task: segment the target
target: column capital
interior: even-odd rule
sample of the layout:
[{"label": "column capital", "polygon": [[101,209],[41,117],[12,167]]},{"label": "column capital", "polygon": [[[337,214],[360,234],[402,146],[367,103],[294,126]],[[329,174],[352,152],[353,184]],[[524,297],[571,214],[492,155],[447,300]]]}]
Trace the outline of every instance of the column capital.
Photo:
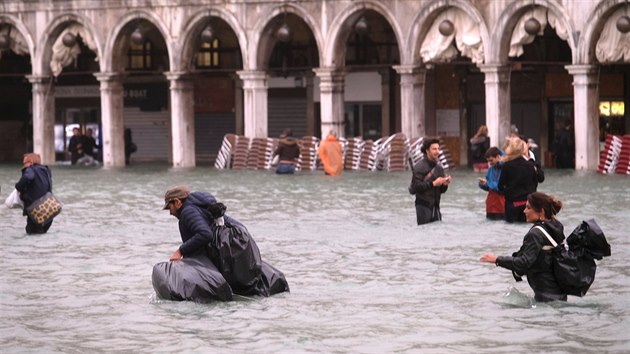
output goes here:
[{"label": "column capital", "polygon": [[512,67],[510,64],[494,63],[489,63],[485,64],[477,64],[477,66],[480,70],[482,72],[487,74],[490,73],[503,73],[510,72]]},{"label": "column capital", "polygon": [[165,72],[163,73],[167,80],[171,81],[184,80],[188,80],[191,78],[191,74],[189,72],[183,71],[171,71],[169,72]]},{"label": "column capital", "polygon": [[423,66],[419,65],[397,65],[392,68],[400,75],[407,75],[422,74],[426,73],[427,68]]},{"label": "column capital", "polygon": [[598,66],[594,65],[591,65],[581,64],[579,65],[566,65],[565,68],[571,75],[596,75],[598,72]]},{"label": "column capital", "polygon": [[267,78],[267,73],[266,71],[258,70],[242,70],[236,72],[241,80],[245,81],[252,80],[266,80]]},{"label": "column capital", "polygon": [[51,76],[37,75],[26,75],[25,77],[28,79],[31,84],[45,84],[49,83],[52,77]]},{"label": "column capital", "polygon": [[102,83],[103,82],[119,81],[122,80],[125,75],[123,73],[115,72],[98,72],[93,74],[98,81]]},{"label": "column capital", "polygon": [[319,77],[321,78],[319,79],[336,78],[341,77],[341,78],[345,77],[345,71],[340,69],[336,67],[321,67],[317,68],[313,68],[312,70],[318,78]]}]

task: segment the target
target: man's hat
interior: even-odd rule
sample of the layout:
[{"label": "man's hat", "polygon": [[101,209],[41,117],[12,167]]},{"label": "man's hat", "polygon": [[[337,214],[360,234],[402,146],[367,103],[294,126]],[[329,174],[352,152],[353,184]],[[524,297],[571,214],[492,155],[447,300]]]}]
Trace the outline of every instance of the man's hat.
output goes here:
[{"label": "man's hat", "polygon": [[168,209],[168,207],[169,203],[176,199],[183,199],[187,198],[190,193],[190,189],[186,186],[176,186],[166,191],[165,196],[165,204],[163,208],[164,209]]}]

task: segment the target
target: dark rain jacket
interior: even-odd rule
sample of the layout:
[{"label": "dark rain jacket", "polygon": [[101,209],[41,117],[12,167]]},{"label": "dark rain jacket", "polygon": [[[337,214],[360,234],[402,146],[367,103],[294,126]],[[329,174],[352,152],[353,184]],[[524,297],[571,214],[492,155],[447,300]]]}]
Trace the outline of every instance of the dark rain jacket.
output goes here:
[{"label": "dark rain jacket", "polygon": [[48,165],[34,164],[32,166],[22,169],[22,178],[16,183],[15,188],[20,193],[20,197],[24,204],[23,215],[26,215],[26,208],[32,204],[36,200],[48,192],[52,192],[52,175]]},{"label": "dark rain jacket", "polygon": [[[200,253],[206,254],[206,247],[212,240],[213,236],[214,220],[207,209],[209,205],[215,203],[216,199],[210,194],[205,192],[193,192],[184,200],[180,211],[179,224],[180,235],[183,243],[179,249],[184,257],[188,257]],[[225,221],[234,224],[244,227],[240,222],[225,215],[224,217]]]},{"label": "dark rain jacket", "polygon": [[555,277],[552,266],[553,257],[550,249],[548,250],[543,250],[543,246],[552,246],[546,236],[539,230],[533,227],[538,225],[543,227],[559,245],[564,241],[563,226],[558,220],[554,220],[547,222],[536,222],[524,237],[523,244],[519,251],[510,256],[497,256],[496,265],[511,270],[517,275],[526,275],[529,285],[534,290],[536,301],[566,300],[566,294],[563,293]]},{"label": "dark rain jacket", "polygon": [[444,177],[445,175],[442,165],[425,157],[413,167],[413,174],[411,183],[408,189],[410,194],[416,194],[415,205],[419,204],[432,209],[435,206],[439,208],[441,194],[446,192],[448,188],[448,185],[434,186],[431,184],[439,177]]},{"label": "dark rain jacket", "polygon": [[279,161],[295,161],[300,155],[300,149],[298,144],[298,140],[292,137],[288,137],[280,140],[279,144],[274,153],[274,156],[279,154]]},{"label": "dark rain jacket", "polygon": [[[516,201],[521,201],[526,200],[529,194],[536,191],[539,179],[539,178],[533,164],[521,156],[518,157],[518,158],[508,161],[503,164],[502,170],[499,179],[498,187],[499,191],[503,193],[507,202]],[[542,178],[544,181],[544,174]]]}]

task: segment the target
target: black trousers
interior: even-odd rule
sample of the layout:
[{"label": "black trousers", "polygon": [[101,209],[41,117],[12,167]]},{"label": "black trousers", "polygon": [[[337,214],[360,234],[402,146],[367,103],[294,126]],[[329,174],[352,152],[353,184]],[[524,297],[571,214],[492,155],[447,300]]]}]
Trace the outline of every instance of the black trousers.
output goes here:
[{"label": "black trousers", "polygon": [[27,218],[27,224],[25,229],[26,229],[27,234],[42,234],[47,232],[51,225],[52,225],[53,221],[52,219],[49,221],[41,225],[34,222],[28,217]]},{"label": "black trousers", "polygon": [[526,200],[522,201],[518,201],[506,200],[505,203],[505,220],[510,223],[515,222],[526,222],[526,217],[525,219],[524,211],[526,204]]},{"label": "black trousers", "polygon": [[419,225],[441,220],[441,214],[438,206],[428,207],[423,205],[417,204],[414,206],[416,207],[417,223]]}]

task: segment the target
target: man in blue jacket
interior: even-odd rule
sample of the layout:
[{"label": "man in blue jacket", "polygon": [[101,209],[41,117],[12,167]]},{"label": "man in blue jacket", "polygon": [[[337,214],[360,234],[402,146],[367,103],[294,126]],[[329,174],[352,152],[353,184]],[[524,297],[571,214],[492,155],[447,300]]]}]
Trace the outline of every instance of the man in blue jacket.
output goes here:
[{"label": "man in blue jacket", "polygon": [[[212,229],[215,221],[208,210],[209,205],[216,203],[216,199],[211,194],[204,192],[191,192],[187,186],[177,186],[168,190],[165,194],[165,201],[164,210],[169,210],[171,215],[179,219],[179,229],[183,244],[174,252],[170,258],[173,261],[181,259],[183,257],[189,257],[200,253],[205,254],[207,245],[212,241],[213,234]],[[242,226],[242,224],[226,215],[224,219],[234,225]]]},{"label": "man in blue jacket", "polygon": [[498,147],[491,147],[486,151],[485,156],[489,166],[485,178],[479,178],[479,187],[488,192],[486,200],[486,215],[489,220],[501,220],[505,218],[504,214],[505,206],[505,198],[498,188],[498,182],[500,177],[502,165],[501,158],[504,154]]}]

